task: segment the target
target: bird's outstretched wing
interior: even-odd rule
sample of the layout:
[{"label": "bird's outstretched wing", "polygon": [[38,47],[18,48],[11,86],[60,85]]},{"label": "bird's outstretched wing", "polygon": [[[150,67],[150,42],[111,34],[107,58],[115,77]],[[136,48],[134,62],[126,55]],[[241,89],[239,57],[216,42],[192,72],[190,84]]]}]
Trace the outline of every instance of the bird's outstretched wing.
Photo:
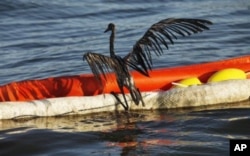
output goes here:
[{"label": "bird's outstretched wing", "polygon": [[116,60],[112,58],[111,57],[96,53],[90,52],[88,52],[83,55],[83,60],[86,60],[90,67],[94,75],[98,80],[100,83],[101,81],[101,75],[103,75],[106,81],[107,79],[107,73],[110,72],[115,72],[117,70],[123,70],[118,68],[120,68],[120,66],[116,64],[118,63],[117,60]]},{"label": "bird's outstretched wing", "polygon": [[178,18],[180,19],[173,18],[170,18],[159,21],[159,22],[152,25],[145,33],[142,38],[139,39],[133,47],[132,51],[127,55],[125,56],[125,60],[129,60],[134,63],[141,66],[142,70],[147,73],[149,68],[151,71],[152,62],[152,58],[151,56],[153,51],[157,56],[164,54],[163,53],[162,45],[166,47],[168,49],[169,44],[174,44],[174,39],[177,39],[177,37],[181,36],[185,37],[195,33],[201,32],[204,30],[209,30],[208,26],[206,25],[210,25],[213,23],[209,21],[201,19],[196,19]]},{"label": "bird's outstretched wing", "polygon": [[128,67],[129,67],[139,72],[144,75],[148,76],[147,73],[146,73],[139,68],[138,67],[136,64],[134,64],[128,60],[125,60],[118,56],[111,57],[96,53],[90,52],[88,52],[83,55],[83,60],[86,60],[88,63],[93,73],[100,83],[101,81],[101,75],[103,75],[106,81],[107,79],[107,73],[109,72],[113,72],[117,75],[122,76],[119,74],[124,74],[124,77],[129,77],[130,72],[129,74]]}]

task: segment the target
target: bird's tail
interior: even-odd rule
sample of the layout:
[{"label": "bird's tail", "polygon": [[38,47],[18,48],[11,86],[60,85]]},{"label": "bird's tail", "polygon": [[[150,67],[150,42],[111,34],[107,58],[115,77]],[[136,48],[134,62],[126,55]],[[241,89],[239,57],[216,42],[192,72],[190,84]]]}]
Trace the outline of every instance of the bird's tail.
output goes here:
[{"label": "bird's tail", "polygon": [[129,89],[130,93],[132,99],[136,105],[139,105],[140,101],[144,107],[145,105],[145,104],[141,95],[141,93],[139,89],[133,86],[134,87],[130,87]]}]

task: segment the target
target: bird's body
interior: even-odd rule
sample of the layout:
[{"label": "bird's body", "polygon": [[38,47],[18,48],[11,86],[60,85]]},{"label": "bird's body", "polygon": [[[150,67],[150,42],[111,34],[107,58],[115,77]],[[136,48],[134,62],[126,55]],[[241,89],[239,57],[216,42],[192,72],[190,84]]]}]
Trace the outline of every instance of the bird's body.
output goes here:
[{"label": "bird's body", "polygon": [[[110,49],[110,57],[105,56],[100,54],[92,53],[88,53],[84,55],[91,67],[94,64],[92,63],[97,64],[98,59],[94,60],[90,58],[95,56],[93,55],[98,55],[98,58],[100,58],[104,59],[105,57],[106,61],[103,61],[109,64],[108,66],[113,70],[116,76],[116,80],[119,88],[123,96],[123,97],[125,104],[121,101],[117,95],[117,93],[111,92],[120,103],[121,103],[125,110],[128,110],[128,103],[125,94],[124,87],[128,89],[130,93],[132,99],[135,104],[137,105],[141,102],[143,106],[145,105],[140,93],[139,89],[135,87],[135,84],[133,78],[130,74],[128,67],[129,65],[132,67],[137,68],[137,66],[133,65],[123,58],[115,54],[114,48],[115,30],[115,26],[113,23],[109,23],[108,28],[103,32],[111,31],[110,40],[110,45],[109,43]],[[92,71],[96,71],[96,69],[92,69]],[[101,61],[101,59],[99,59],[99,64]],[[144,74],[143,71],[142,74]]]},{"label": "bird's body", "polygon": [[[111,31],[110,40],[110,54],[111,58],[117,61],[116,65],[123,70],[118,69],[114,71],[117,79],[117,83],[121,92],[122,92],[126,106],[123,108],[128,109],[128,106],[126,98],[124,95],[124,92],[123,87],[127,88],[129,91],[132,99],[135,104],[138,105],[140,102],[141,101],[143,106],[144,106],[144,102],[141,96],[139,89],[135,87],[135,84],[133,78],[130,74],[128,67],[128,61],[115,54],[114,49],[115,30],[115,25],[112,23],[110,23],[107,28],[104,32]],[[113,94],[115,96],[116,96],[114,92]],[[143,72],[142,74],[144,74]],[[136,68],[136,65],[135,66]]]},{"label": "bird's body", "polygon": [[[134,103],[138,105],[140,102],[144,105],[139,89],[135,87],[134,81],[129,71],[129,67],[137,71],[146,76],[149,76],[148,71],[152,69],[152,58],[151,56],[153,51],[157,56],[164,54],[161,45],[163,45],[168,49],[168,43],[174,44],[173,39],[177,39],[177,35],[184,36],[188,36],[194,33],[203,32],[201,31],[210,29],[206,25],[213,24],[209,21],[200,19],[182,19],[168,18],[160,21],[152,25],[140,39],[136,42],[131,51],[126,56],[122,58],[115,54],[114,48],[115,30],[115,26],[112,22],[104,32],[111,31],[110,40],[110,57],[100,54],[89,52],[84,55],[84,59],[86,59],[92,70],[95,76],[100,80],[100,74],[103,74],[106,80],[106,72],[112,70],[115,74],[117,83],[122,94],[123,95],[126,106],[123,104],[124,108],[128,110],[128,106],[126,98],[124,94],[124,87],[128,89]],[[111,94],[115,95],[116,99],[122,103],[115,93]]]},{"label": "bird's body", "polygon": [[[121,104],[123,104],[123,106],[127,111],[128,107],[127,100],[124,94],[124,87],[128,89],[130,93],[132,99],[135,104],[138,105],[140,102],[141,101],[143,106],[145,105],[143,100],[141,96],[141,94],[138,88],[136,88],[133,77],[131,76],[128,68],[125,61],[120,57],[118,56],[116,56],[112,59],[119,60],[116,65],[122,68],[120,69],[115,70],[116,80],[119,88],[123,96],[124,102],[125,100],[125,106],[120,100],[119,100]],[[112,94],[118,98],[116,95],[116,93],[112,92]]]}]

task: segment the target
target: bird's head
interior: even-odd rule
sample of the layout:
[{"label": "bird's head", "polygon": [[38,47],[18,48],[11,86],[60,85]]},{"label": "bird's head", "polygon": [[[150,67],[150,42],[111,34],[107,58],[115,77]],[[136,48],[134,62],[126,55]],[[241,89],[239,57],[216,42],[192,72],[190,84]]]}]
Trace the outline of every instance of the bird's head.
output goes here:
[{"label": "bird's head", "polygon": [[115,25],[112,23],[110,23],[107,28],[104,32],[105,33],[109,31],[111,31],[115,29]]}]

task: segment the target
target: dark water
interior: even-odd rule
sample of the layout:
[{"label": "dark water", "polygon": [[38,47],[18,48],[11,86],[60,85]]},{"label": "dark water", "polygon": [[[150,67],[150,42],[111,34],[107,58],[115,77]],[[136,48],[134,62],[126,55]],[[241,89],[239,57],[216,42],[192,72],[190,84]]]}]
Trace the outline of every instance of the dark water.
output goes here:
[{"label": "dark water", "polygon": [[[87,1],[67,0],[59,0],[55,1],[49,0],[38,1],[26,0],[0,0],[0,67],[1,85],[14,81],[29,79],[39,79],[53,76],[72,75],[91,72],[86,63],[82,61],[82,54],[90,50],[96,52],[108,54],[108,34],[103,33],[108,23],[113,22],[117,25],[116,51],[122,56],[126,54],[150,25],[162,19],[172,17],[201,18],[211,20],[214,24],[209,31],[179,40],[160,58],[154,57],[154,68],[195,63],[222,59],[249,54],[250,50],[250,0],[228,0],[224,1],[210,0],[203,1],[197,0],[179,0],[175,1],[163,0],[146,1],[140,0],[130,1],[124,0],[120,1],[104,0]],[[128,155],[229,155],[229,139],[235,138],[240,139],[250,138],[250,102],[239,103],[241,104],[223,105],[211,108],[202,107],[197,109],[180,110],[132,112],[128,114],[122,114],[108,113],[84,116],[59,117],[51,118],[40,118],[20,121],[10,120],[0,121],[0,155]]]}]

